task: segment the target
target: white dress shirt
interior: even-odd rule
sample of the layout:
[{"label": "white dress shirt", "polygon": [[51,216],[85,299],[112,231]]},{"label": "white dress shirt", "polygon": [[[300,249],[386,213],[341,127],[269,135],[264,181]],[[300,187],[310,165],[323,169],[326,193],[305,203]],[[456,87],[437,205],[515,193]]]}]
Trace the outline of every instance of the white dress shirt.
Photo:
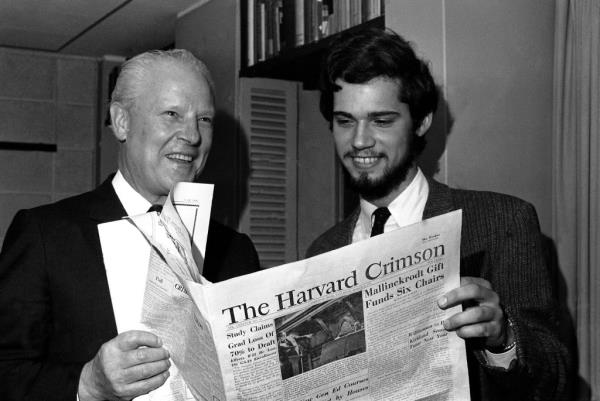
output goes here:
[{"label": "white dress shirt", "polygon": [[128,216],[132,216],[146,213],[152,204],[136,191],[125,179],[121,172],[117,171],[112,181],[112,184],[115,191]]},{"label": "white dress shirt", "polygon": [[[394,199],[388,206],[388,208],[391,214],[384,226],[384,233],[415,223],[422,221],[424,209],[429,193],[429,185],[422,171],[418,169],[417,173],[407,188]],[[361,198],[360,201],[360,213],[355,226],[352,238],[353,243],[369,238],[374,220],[373,213],[377,208],[377,206]],[[494,354],[486,350],[483,354],[489,365],[507,369],[513,359],[516,359],[516,347],[511,348],[513,349],[500,354]]]},{"label": "white dress shirt", "polygon": [[[406,189],[387,206],[391,214],[384,226],[384,233],[421,221],[426,202],[429,192],[429,187],[426,178],[419,168],[417,173]],[[361,198],[360,201],[360,213],[353,233],[352,242],[357,242],[369,238],[374,218],[372,214],[378,207]]]}]

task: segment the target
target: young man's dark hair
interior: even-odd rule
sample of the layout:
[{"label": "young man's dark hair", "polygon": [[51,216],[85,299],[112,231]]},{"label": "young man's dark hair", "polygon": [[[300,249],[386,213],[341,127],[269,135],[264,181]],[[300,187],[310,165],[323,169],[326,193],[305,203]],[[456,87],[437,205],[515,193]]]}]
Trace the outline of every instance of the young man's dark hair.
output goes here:
[{"label": "young man's dark hair", "polygon": [[[341,88],[335,83],[338,78],[348,83],[359,84],[365,83],[375,78],[384,77],[399,81],[400,86],[400,101],[408,105],[415,128],[420,126],[425,117],[436,110],[438,102],[438,91],[433,78],[426,63],[417,57],[411,45],[399,35],[392,31],[373,28],[367,28],[358,32],[348,33],[342,33],[332,44],[321,71],[321,88],[320,110],[327,121],[332,122],[333,102],[334,93]],[[419,154],[426,144],[424,136],[415,137],[415,153]]]}]

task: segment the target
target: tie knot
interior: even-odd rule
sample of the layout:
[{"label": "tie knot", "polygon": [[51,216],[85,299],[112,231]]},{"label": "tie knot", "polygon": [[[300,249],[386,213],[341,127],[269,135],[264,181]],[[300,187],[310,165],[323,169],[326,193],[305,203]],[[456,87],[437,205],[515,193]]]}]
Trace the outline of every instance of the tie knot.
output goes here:
[{"label": "tie knot", "polygon": [[147,212],[157,212],[159,214],[161,213],[163,206],[159,204],[153,204],[148,210]]},{"label": "tie knot", "polygon": [[373,212],[374,220],[371,233],[371,237],[378,235],[383,233],[385,224],[391,214],[387,207],[380,207]]}]

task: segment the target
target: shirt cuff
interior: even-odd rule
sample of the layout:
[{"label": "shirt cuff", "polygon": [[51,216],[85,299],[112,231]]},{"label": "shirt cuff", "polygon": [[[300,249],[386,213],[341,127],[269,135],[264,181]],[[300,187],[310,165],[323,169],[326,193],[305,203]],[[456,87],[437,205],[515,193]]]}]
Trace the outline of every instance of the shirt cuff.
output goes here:
[{"label": "shirt cuff", "polygon": [[517,359],[516,346],[502,353],[492,353],[484,349],[483,355],[485,359],[487,364],[494,367],[500,367],[506,369],[508,369],[510,365],[513,360]]}]

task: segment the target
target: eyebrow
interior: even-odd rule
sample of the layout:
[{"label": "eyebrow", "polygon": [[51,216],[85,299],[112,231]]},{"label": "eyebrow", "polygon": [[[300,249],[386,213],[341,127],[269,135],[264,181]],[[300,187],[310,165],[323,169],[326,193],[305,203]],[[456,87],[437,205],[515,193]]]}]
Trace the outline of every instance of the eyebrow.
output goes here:
[{"label": "eyebrow", "polygon": [[[396,111],[378,111],[376,112],[369,112],[367,116],[368,118],[372,119],[381,117],[392,116],[398,116],[402,113],[400,113]],[[347,112],[341,111],[334,111],[332,116],[340,116],[350,118],[355,118],[352,114]]]},{"label": "eyebrow", "polygon": [[352,114],[346,112],[340,111],[334,111],[333,114],[333,116],[340,116],[350,118],[354,118]]},{"label": "eyebrow", "polygon": [[[185,105],[184,105],[177,103],[170,102],[158,106],[162,110],[177,110],[186,109]],[[210,114],[214,116],[214,114],[216,114],[215,108],[205,108],[197,111],[197,114],[202,115]]]}]

